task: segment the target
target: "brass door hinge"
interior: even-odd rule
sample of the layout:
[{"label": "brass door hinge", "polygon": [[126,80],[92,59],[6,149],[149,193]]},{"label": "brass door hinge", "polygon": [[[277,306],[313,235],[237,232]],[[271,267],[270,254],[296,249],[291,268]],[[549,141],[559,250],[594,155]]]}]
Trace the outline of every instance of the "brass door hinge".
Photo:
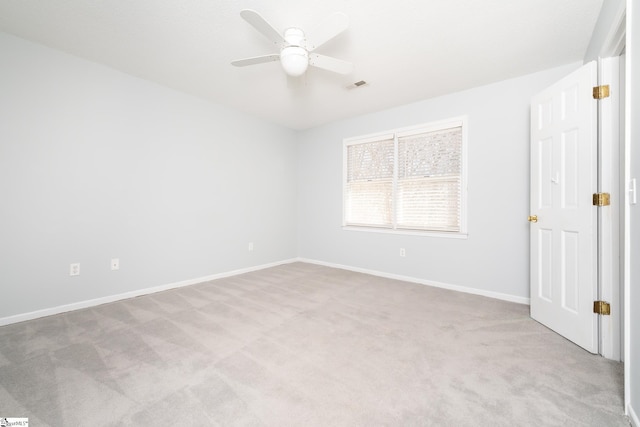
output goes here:
[{"label": "brass door hinge", "polygon": [[593,205],[596,206],[602,207],[603,206],[609,206],[610,204],[610,194],[608,193],[594,193],[593,196]]},{"label": "brass door hinge", "polygon": [[593,98],[596,99],[601,99],[606,98],[610,96],[610,92],[609,85],[600,85],[602,86],[597,86],[593,87]]},{"label": "brass door hinge", "polygon": [[610,315],[610,305],[608,302],[602,301],[594,301],[594,304],[593,311],[595,314],[606,315]]}]

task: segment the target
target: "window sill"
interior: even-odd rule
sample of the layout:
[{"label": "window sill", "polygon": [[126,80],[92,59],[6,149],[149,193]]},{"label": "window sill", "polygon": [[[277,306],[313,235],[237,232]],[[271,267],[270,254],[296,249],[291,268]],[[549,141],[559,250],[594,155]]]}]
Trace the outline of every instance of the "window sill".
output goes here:
[{"label": "window sill", "polygon": [[468,239],[468,233],[458,232],[449,232],[427,231],[413,230],[393,229],[358,226],[342,226],[342,229],[346,231],[352,231],[369,232],[389,234],[409,235],[418,236],[443,238],[460,239]]}]

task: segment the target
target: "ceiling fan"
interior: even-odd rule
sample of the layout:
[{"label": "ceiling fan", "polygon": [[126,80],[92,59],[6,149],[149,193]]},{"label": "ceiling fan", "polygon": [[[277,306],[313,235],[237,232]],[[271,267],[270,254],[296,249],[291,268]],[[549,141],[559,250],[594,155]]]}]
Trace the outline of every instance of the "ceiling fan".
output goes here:
[{"label": "ceiling fan", "polygon": [[347,29],[348,25],[348,17],[344,14],[339,12],[329,16],[308,38],[302,29],[294,27],[287,28],[282,35],[276,30],[259,14],[255,10],[245,9],[240,12],[241,17],[250,24],[259,32],[279,48],[280,53],[276,53],[232,61],[232,65],[240,67],[275,61],[279,60],[286,74],[293,77],[298,77],[305,73],[309,65],[315,67],[341,74],[349,74],[354,66],[349,62],[335,58],[318,54],[313,52],[318,48]]}]

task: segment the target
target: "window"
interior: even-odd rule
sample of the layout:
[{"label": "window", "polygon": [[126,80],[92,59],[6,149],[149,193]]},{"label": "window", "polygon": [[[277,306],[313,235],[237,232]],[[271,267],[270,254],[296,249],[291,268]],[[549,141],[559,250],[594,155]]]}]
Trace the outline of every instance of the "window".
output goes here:
[{"label": "window", "polygon": [[466,118],[461,118],[361,138],[350,138],[344,141],[344,225],[348,227],[365,227],[378,230],[434,232],[452,235],[464,235],[466,231],[465,211],[466,193],[465,165],[466,137]]}]

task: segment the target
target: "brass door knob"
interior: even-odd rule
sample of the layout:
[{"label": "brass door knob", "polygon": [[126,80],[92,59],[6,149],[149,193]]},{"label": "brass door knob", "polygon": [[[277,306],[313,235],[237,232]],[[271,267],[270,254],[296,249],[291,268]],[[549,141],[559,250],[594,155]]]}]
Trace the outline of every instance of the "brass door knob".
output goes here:
[{"label": "brass door knob", "polygon": [[535,223],[539,220],[538,219],[537,215],[532,215],[528,216],[528,221],[531,222]]}]

